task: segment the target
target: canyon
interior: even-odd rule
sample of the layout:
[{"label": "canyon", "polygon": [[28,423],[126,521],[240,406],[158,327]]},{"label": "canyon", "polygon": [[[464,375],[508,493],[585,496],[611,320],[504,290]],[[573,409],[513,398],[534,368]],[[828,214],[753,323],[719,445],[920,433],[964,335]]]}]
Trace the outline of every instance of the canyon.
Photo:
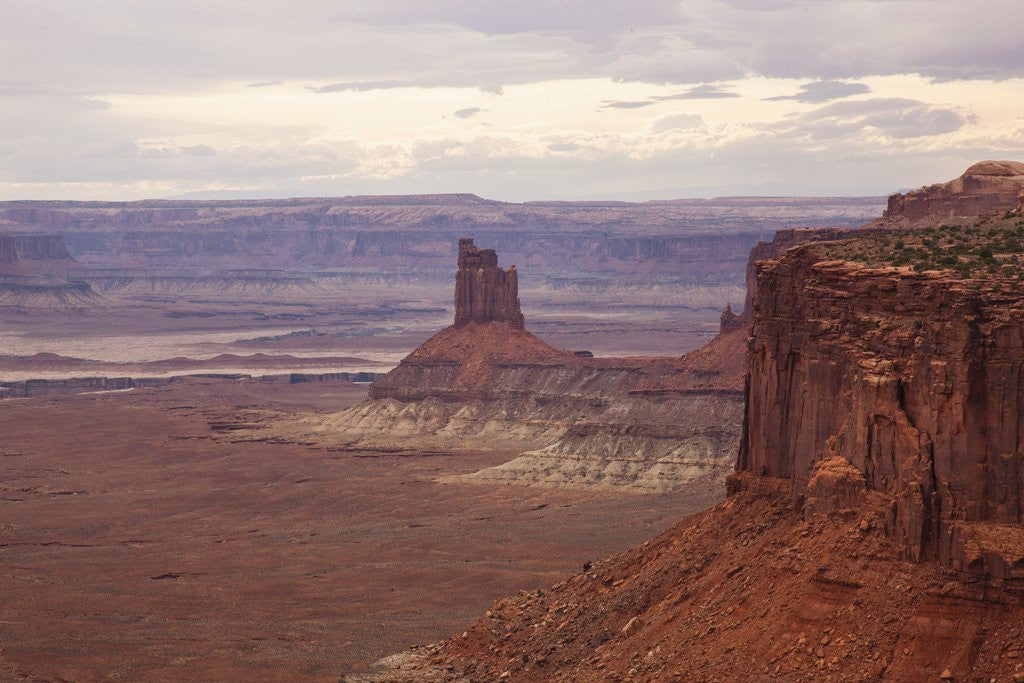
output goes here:
[{"label": "canyon", "polygon": [[[881,199],[734,198],[637,204],[597,203],[504,204],[471,197],[436,196],[231,202],[0,202],[7,271],[13,276],[87,285],[89,298],[25,297],[0,301],[0,501],[1,678],[88,679],[107,677],[278,680],[283,676],[323,679],[360,675],[384,655],[437,640],[471,623],[480,606],[520,589],[557,583],[585,564],[631,547],[721,499],[728,462],[720,456],[737,442],[741,428],[744,330],[722,319],[723,305],[742,302],[747,250],[775,229],[806,225],[856,225],[881,211]],[[465,323],[428,340],[453,320],[458,238],[468,235],[519,266],[513,296],[506,276],[502,296],[470,298]],[[369,429],[355,440],[331,422],[358,414],[355,406],[373,406],[362,421],[405,426],[407,433]],[[496,273],[471,282],[499,284]],[[404,415],[377,412],[388,404]]]},{"label": "canyon", "polygon": [[[289,367],[294,372],[385,372],[440,327],[451,312],[451,279],[459,238],[471,233],[523,268],[519,284],[534,330],[556,345],[589,350],[598,355],[671,355],[700,347],[716,334],[722,304],[742,302],[745,255],[751,246],[780,226],[810,224],[855,225],[877,214],[880,198],[732,198],[651,202],[576,202],[504,203],[469,195],[423,195],[276,200],[99,202],[0,201],[0,344],[10,356],[25,358],[41,352],[117,365],[184,357],[197,361],[182,373],[272,374],[276,371],[265,358],[213,367],[207,361],[214,357],[285,353],[311,359],[306,368]],[[0,374],[0,381],[72,378],[80,368],[48,363],[40,376]],[[319,357],[357,358],[347,365],[326,367]],[[135,379],[162,371],[134,367]]]},{"label": "canyon", "polygon": [[[527,591],[495,602],[473,626],[449,640],[384,660],[374,680],[711,680],[1024,680],[1019,636],[1024,626],[1020,571],[1024,564],[1024,529],[1020,506],[1022,315],[1020,262],[1024,216],[1016,210],[1021,186],[1013,164],[982,161],[957,180],[906,195],[935,212],[913,216],[913,225],[892,211],[860,230],[787,232],[757,249],[750,313],[722,313],[723,326],[739,327],[749,318],[741,443],[726,500],[622,554],[583,566],[583,572],[550,588]],[[999,200],[979,199],[977,176],[995,177]]]},{"label": "canyon", "polygon": [[[699,201],[649,205],[502,205],[471,197],[362,198],[164,206],[6,206],[3,217],[65,232],[68,256],[58,277],[84,279],[103,304],[8,310],[5,319],[91,332],[98,321],[157,320],[160,333],[136,344],[137,325],[112,352],[67,353],[61,345],[0,357],[0,371],[26,381],[108,377],[85,393],[6,399],[0,562],[10,624],[0,663],[11,676],[172,676],[183,671],[270,679],[304,661],[302,676],[370,680],[1005,680],[1024,679],[1020,449],[1024,228],[1021,175],[1015,162],[980,162],[955,180],[898,196],[862,220],[782,221],[773,236],[700,266],[686,256],[671,270],[674,240],[726,250],[736,232],[671,227],[674,216],[711,210]],[[312,234],[369,225],[368,250],[333,251],[329,239],[299,258]],[[39,581],[48,581],[44,609],[91,644],[48,644],[47,621],[33,618]],[[79,426],[80,460],[68,462],[69,435],[37,428],[54,416]],[[250,239],[193,240],[203,224],[252,228]],[[270,625],[222,597],[241,592],[263,595]],[[158,215],[161,236],[139,235],[119,254],[107,228],[131,234]],[[770,200],[720,200],[728,222]],[[648,220],[647,242],[619,241],[617,220],[631,229]],[[197,593],[228,618],[187,616]],[[539,247],[527,250],[507,228],[510,210]],[[128,377],[161,372],[168,382],[117,385],[113,375]],[[260,261],[261,230],[273,231],[277,259]],[[420,223],[402,243],[388,226],[398,218]],[[107,600],[110,582],[136,587],[135,597]],[[105,510],[156,510],[112,524]],[[26,349],[47,335],[8,337]],[[688,334],[664,321],[674,314],[688,320]],[[386,290],[389,298],[375,306],[360,297]],[[81,235],[96,233],[98,248],[82,249]],[[395,267],[406,248],[424,257]],[[129,642],[137,655],[112,663]],[[798,201],[784,211],[824,210]],[[608,234],[583,226],[600,216]],[[205,647],[187,645],[197,627]],[[557,287],[559,267],[573,283]],[[231,562],[242,548],[250,566]]]}]

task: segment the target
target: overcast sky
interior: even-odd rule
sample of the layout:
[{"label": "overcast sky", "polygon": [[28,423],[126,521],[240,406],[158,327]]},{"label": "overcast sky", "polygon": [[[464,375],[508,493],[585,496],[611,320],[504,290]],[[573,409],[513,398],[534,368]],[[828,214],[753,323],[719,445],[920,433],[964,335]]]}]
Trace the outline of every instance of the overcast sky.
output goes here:
[{"label": "overcast sky", "polygon": [[874,195],[952,178],[977,159],[1024,159],[1024,0],[951,1],[629,0],[202,0],[0,0],[0,198],[135,199],[153,197],[319,196],[374,193],[469,192],[504,200],[601,198],[642,199],[736,194]]}]

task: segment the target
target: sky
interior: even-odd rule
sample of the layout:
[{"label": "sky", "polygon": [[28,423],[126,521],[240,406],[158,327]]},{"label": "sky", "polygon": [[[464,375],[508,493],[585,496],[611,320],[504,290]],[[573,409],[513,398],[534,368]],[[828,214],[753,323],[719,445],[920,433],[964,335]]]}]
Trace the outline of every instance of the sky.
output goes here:
[{"label": "sky", "polygon": [[1024,0],[816,0],[808,3],[788,0],[247,0],[0,0],[0,199],[100,199],[273,197],[466,192],[508,201],[555,199],[653,199],[731,195],[880,195],[954,178],[975,160],[1024,158]]}]

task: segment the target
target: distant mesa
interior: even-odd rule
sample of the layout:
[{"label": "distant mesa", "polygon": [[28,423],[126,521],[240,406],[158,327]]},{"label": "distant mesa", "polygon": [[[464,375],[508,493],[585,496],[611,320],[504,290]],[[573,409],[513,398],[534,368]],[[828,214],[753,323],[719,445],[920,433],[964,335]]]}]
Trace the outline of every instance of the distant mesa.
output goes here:
[{"label": "distant mesa", "polygon": [[455,304],[455,326],[463,326],[470,322],[481,323],[495,321],[507,322],[515,329],[524,329],[525,323],[518,297],[518,279],[515,265],[505,269],[499,267],[496,251],[492,249],[481,249],[475,246],[472,238],[460,238],[459,242],[458,271],[456,277]]},{"label": "distant mesa", "polygon": [[890,195],[882,221],[888,223],[922,224],[960,219],[973,219],[981,215],[1021,211],[1024,191],[1024,163],[1013,161],[983,161],[972,165],[959,177],[949,182],[931,185],[903,194]]},{"label": "distant mesa", "polygon": [[73,259],[60,235],[32,234],[7,234],[0,236],[0,264],[11,264],[29,261],[56,261],[73,262]]},{"label": "distant mesa", "polygon": [[61,307],[93,304],[100,298],[88,283],[69,277],[81,272],[81,265],[71,255],[61,235],[35,234],[15,234],[0,235],[0,306],[29,307]]}]

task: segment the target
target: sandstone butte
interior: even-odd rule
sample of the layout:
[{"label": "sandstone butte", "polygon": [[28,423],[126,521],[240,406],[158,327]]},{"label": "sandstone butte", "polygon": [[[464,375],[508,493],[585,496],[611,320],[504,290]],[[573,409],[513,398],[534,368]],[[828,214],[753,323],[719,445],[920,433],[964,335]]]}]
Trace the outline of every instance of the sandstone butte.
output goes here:
[{"label": "sandstone butte", "polygon": [[507,463],[451,479],[461,483],[499,483],[658,492],[684,489],[706,505],[721,497],[721,482],[732,466],[740,432],[743,347],[746,327],[725,325],[716,342],[683,357],[600,358],[553,347],[527,330],[519,301],[516,267],[500,268],[495,250],[478,248],[470,238],[462,238],[459,244],[454,323],[431,337],[370,387],[368,399],[339,413],[300,418],[272,426],[273,435],[329,442],[336,449],[357,452],[453,452],[480,450],[508,452]]},{"label": "sandstone butte", "polygon": [[[476,624],[451,639],[391,660],[407,670],[381,674],[381,680],[679,680],[840,681],[1024,680],[1024,529],[1022,448],[1024,385],[1024,278],[1018,254],[964,250],[957,259],[977,261],[962,278],[955,267],[940,269],[871,263],[876,245],[921,244],[954,243],[963,236],[1019,251],[1024,222],[1019,206],[1024,164],[982,161],[956,180],[894,198],[883,219],[849,234],[783,232],[777,244],[761,246],[752,301],[741,446],[726,501],[617,556],[585,564],[583,572],[555,586],[497,601]],[[738,325],[730,310],[723,323]]]}]

